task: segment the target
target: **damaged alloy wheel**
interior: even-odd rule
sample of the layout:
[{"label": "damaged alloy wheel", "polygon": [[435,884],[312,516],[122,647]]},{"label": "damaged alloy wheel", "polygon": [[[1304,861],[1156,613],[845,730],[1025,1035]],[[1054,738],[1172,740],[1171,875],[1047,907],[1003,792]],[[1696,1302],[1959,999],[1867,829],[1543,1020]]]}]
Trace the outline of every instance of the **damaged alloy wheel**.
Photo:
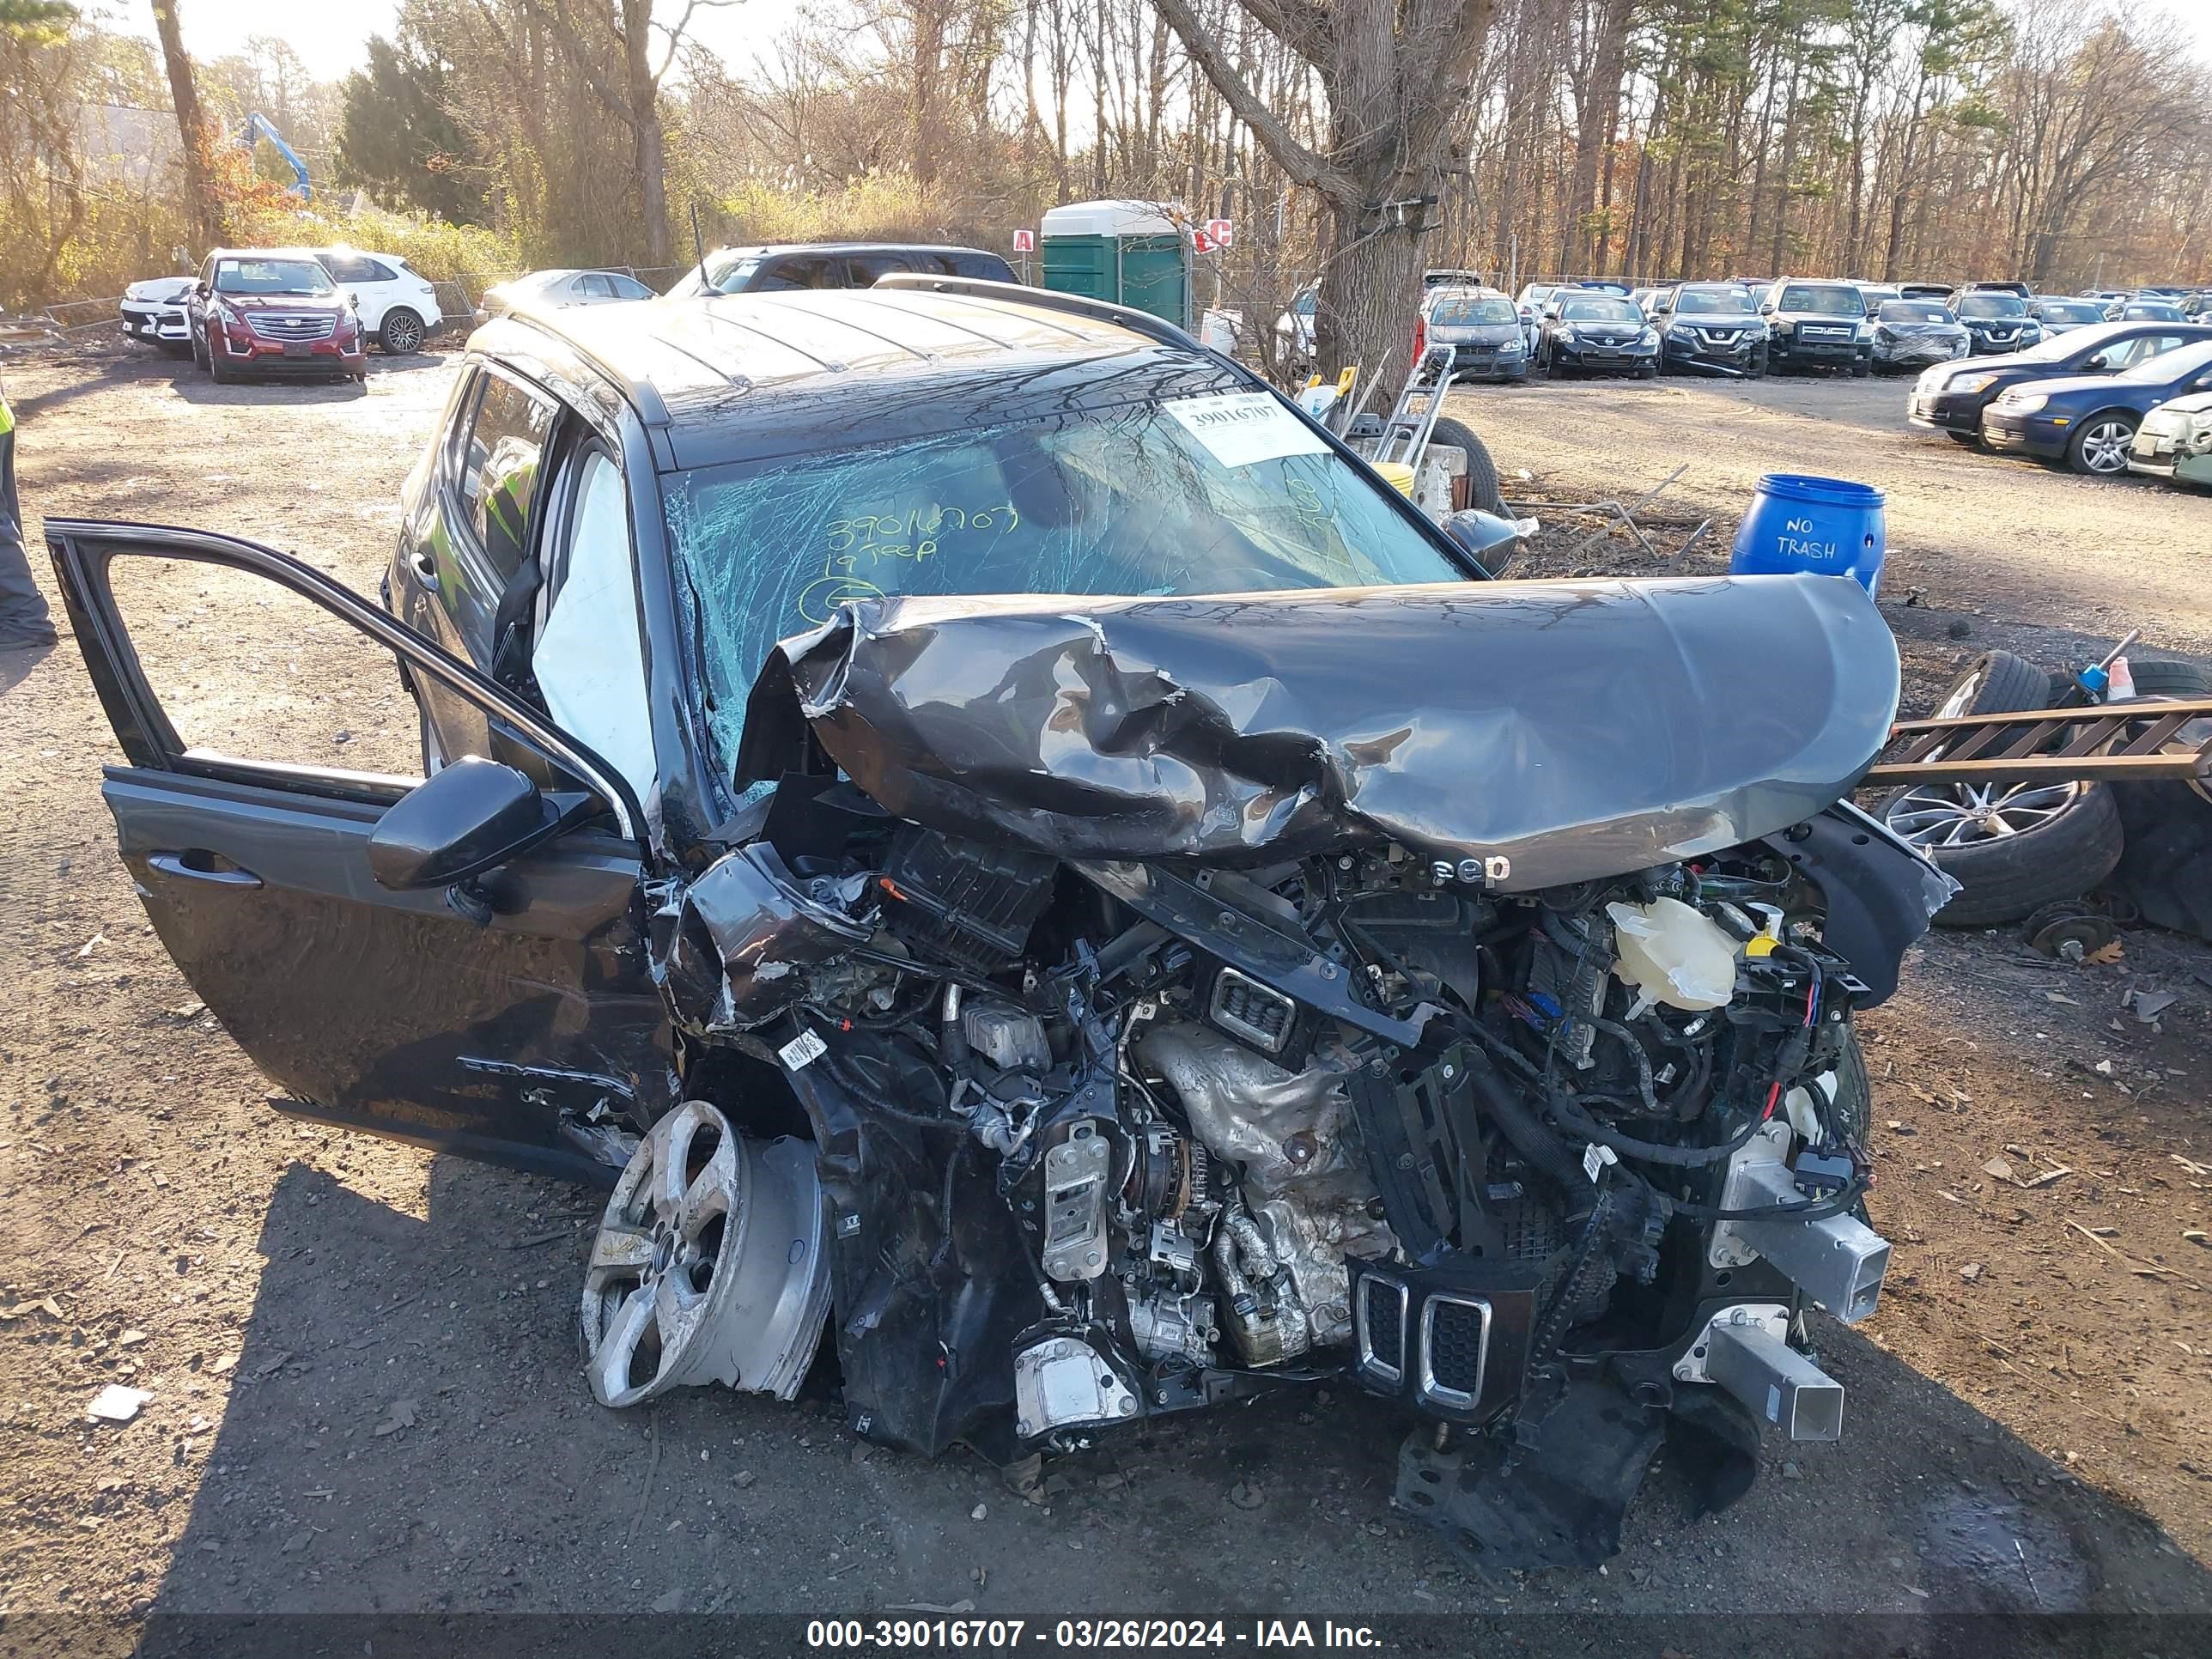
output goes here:
[{"label": "damaged alloy wheel", "polygon": [[714,1105],[685,1101],[656,1123],[622,1173],[592,1249],[580,1310],[585,1370],[594,1396],[607,1407],[629,1407],[677,1387],[718,1382],[739,1389],[793,1399],[812,1360],[827,1313],[830,1286],[821,1194],[811,1146],[789,1138],[763,1142],[738,1134]]}]

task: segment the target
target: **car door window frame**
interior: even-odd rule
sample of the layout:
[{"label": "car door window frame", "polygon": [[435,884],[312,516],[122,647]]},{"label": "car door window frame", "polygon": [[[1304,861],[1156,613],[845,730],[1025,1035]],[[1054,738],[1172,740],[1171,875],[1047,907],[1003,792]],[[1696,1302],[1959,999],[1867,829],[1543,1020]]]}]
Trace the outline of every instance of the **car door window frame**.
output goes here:
[{"label": "car door window frame", "polygon": [[[539,456],[526,517],[526,541],[516,568],[527,559],[542,538],[547,480],[546,456],[568,412],[563,400],[557,394],[510,370],[506,365],[484,359],[475,365],[475,381],[466,395],[465,415],[448,434],[441,487],[452,545],[486,611],[494,611],[514,573],[499,572],[474,525],[475,507],[467,498],[465,482],[469,467],[468,446],[482,414],[484,398],[492,380],[503,381],[526,396],[550,406],[552,412],[539,443]],[[488,653],[497,647],[496,639],[483,642]]]},{"label": "car door window frame", "polygon": [[298,560],[254,543],[162,526],[53,520],[45,523],[50,544],[88,597],[88,613],[73,618],[77,626],[94,630],[100,649],[87,653],[99,695],[127,760],[137,768],[269,787],[319,797],[389,805],[421,780],[194,752],[181,741],[147,677],[112,590],[110,566],[119,556],[211,564],[263,577],[316,605],[402,659],[410,672],[428,675],[497,720],[606,804],[621,839],[642,846],[647,819],[636,793],[617,769],[533,708],[349,588]]}]

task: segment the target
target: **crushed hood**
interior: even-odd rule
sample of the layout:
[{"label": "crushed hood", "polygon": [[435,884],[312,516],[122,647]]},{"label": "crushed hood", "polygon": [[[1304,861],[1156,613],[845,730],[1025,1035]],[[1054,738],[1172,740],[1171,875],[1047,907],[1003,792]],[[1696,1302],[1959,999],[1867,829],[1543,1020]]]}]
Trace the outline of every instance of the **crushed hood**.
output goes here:
[{"label": "crushed hood", "polygon": [[1839,577],[1757,576],[1701,580],[1467,584],[1176,599],[880,599],[846,605],[827,626],[780,645],[753,691],[741,775],[773,775],[757,758],[802,719],[855,783],[890,811],[951,834],[1016,843],[1071,860],[1201,859],[1245,865],[1393,841],[1430,860],[1488,860],[1491,885],[1510,892],[1625,872],[1776,833],[1845,794],[1885,742],[1899,694],[1899,659],[1891,634],[1862,587]]}]

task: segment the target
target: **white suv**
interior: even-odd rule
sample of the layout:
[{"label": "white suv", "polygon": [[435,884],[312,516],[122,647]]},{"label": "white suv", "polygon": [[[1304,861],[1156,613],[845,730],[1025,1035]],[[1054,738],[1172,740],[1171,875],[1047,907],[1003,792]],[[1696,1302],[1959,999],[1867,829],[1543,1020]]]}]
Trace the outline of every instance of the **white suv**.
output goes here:
[{"label": "white suv", "polygon": [[398,257],[346,247],[331,247],[313,250],[336,283],[353,299],[365,336],[374,339],[386,355],[404,356],[413,353],[445,322],[433,286]]}]

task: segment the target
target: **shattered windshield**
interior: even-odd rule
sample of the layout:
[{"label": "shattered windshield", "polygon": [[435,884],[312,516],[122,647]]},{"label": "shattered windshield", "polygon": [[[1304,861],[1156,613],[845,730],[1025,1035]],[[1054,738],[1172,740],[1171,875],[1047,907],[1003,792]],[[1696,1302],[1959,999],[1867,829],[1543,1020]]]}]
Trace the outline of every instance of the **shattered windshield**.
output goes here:
[{"label": "shattered windshield", "polygon": [[1148,403],[836,453],[703,469],[677,476],[667,492],[667,516],[674,550],[688,586],[711,724],[726,755],[733,755],[748,693],[775,642],[829,620],[840,601],[880,596],[1023,594],[1174,596],[1457,581],[1467,575],[1396,509],[1369,477],[1328,448],[1318,433],[1267,392],[1238,392]]}]

